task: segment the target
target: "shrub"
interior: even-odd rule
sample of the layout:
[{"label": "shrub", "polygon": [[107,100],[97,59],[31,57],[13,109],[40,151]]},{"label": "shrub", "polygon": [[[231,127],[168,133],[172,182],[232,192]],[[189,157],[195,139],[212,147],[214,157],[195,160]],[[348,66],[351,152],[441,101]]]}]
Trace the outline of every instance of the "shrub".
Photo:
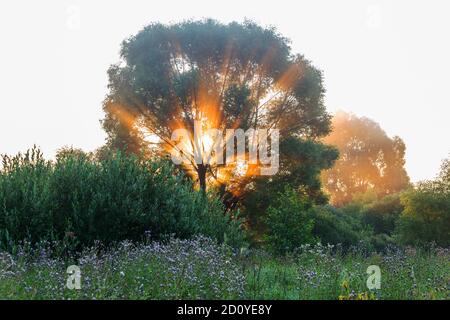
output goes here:
[{"label": "shrub", "polygon": [[400,242],[406,244],[423,244],[433,242],[441,246],[446,246],[450,245],[450,159],[446,159],[442,164],[440,173],[435,180],[427,181],[418,184],[416,188],[405,192],[401,197],[401,201],[404,208],[398,226],[397,233],[397,237]]},{"label": "shrub", "polygon": [[44,160],[40,151],[35,148],[28,152],[12,157],[3,156],[3,167],[0,173],[0,242],[4,245],[27,239],[32,242],[43,240],[64,240],[70,247],[79,248],[86,245],[92,245],[96,239],[106,244],[124,239],[139,240],[146,231],[150,231],[155,238],[160,238],[166,234],[173,234],[180,238],[187,238],[197,234],[203,234],[214,238],[222,242],[226,240],[235,245],[239,245],[244,239],[239,220],[224,213],[224,209],[219,199],[211,194],[206,194],[193,190],[190,180],[180,174],[176,174],[171,163],[165,160],[144,160],[118,153],[97,161],[83,155],[67,153],[58,157],[55,163]]},{"label": "shrub", "polygon": [[402,211],[403,211],[403,206],[400,201],[400,194],[396,193],[398,194],[389,195],[377,200],[370,204],[364,207],[362,212],[363,216],[363,222],[371,226],[376,234],[385,234],[390,235],[394,232],[396,224]]},{"label": "shrub", "polygon": [[284,192],[279,194],[275,202],[275,206],[270,206],[267,210],[265,217],[266,231],[265,240],[269,249],[278,254],[284,254],[293,250],[303,244],[316,242],[312,232],[314,226],[314,222],[309,213],[312,207],[311,201],[306,197],[291,189],[286,188]]},{"label": "shrub", "polygon": [[[389,234],[374,232],[376,225],[367,222],[367,209],[351,204],[343,208],[338,208],[328,205],[315,207],[312,212],[312,216],[314,223],[313,235],[320,238],[321,242],[325,244],[342,245],[343,249],[347,250],[354,247],[363,248],[368,252],[376,251],[380,252],[386,250],[387,246],[393,244],[394,240]],[[388,212],[385,217],[377,205],[379,203],[385,203],[384,199],[375,202],[374,207],[370,206],[370,212],[376,215],[380,219],[374,221],[389,221],[390,215]],[[390,204],[390,199],[385,201]]]},{"label": "shrub", "polygon": [[362,225],[359,219],[353,215],[344,212],[340,209],[328,205],[326,206],[317,206],[312,213],[314,221],[313,235],[320,239],[322,243],[335,245],[340,244],[345,248],[355,245],[361,240],[362,234],[361,236]]},{"label": "shrub", "polygon": [[440,246],[450,246],[450,195],[436,193],[425,190],[411,190],[403,194],[401,199],[405,209],[401,216],[399,221],[396,235],[399,242],[403,244],[410,244],[414,245],[434,242]]}]

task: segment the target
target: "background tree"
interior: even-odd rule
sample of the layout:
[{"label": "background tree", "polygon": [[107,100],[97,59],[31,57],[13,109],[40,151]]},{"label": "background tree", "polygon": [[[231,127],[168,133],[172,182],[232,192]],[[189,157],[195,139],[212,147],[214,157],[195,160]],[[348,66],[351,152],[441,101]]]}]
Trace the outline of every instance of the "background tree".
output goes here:
[{"label": "background tree", "polygon": [[[174,147],[170,138],[174,129],[185,128],[192,132],[195,121],[200,121],[204,129],[258,128],[279,129],[282,141],[290,139],[292,146],[308,141],[313,146],[318,139],[329,132],[331,118],[326,112],[323,102],[322,74],[300,55],[291,53],[289,42],[272,28],[265,29],[251,22],[223,24],[213,20],[190,21],[172,25],[152,24],[146,27],[136,35],[123,42],[121,52],[122,61],[109,69],[109,93],[104,103],[105,118],[102,125],[108,134],[108,145],[137,154],[141,148],[160,154],[168,154]],[[185,168],[204,190],[208,183],[214,183],[233,199],[238,198],[258,173],[258,166],[238,168],[237,163],[215,164],[204,161],[199,164],[193,162],[194,154],[187,155],[191,161]],[[292,147],[289,158],[301,157],[301,148]],[[200,143],[205,154],[211,146],[206,143],[207,138],[203,137]],[[285,150],[281,149],[281,158]]]},{"label": "background tree", "polygon": [[337,146],[341,156],[333,168],[324,172],[322,178],[326,191],[330,193],[332,202],[337,205],[342,205],[350,202],[355,195],[367,192],[369,190],[373,190],[377,196],[382,196],[400,191],[409,185],[409,178],[404,167],[405,145],[399,137],[390,138],[376,122],[364,117],[359,117],[343,112],[338,112],[332,120],[333,132],[322,140],[326,143]]}]

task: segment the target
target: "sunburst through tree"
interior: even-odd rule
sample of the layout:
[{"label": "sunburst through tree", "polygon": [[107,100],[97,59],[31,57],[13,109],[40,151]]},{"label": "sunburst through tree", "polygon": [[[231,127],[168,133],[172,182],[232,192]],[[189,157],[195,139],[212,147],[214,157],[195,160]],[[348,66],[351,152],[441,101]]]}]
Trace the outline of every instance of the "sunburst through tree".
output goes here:
[{"label": "sunburst through tree", "polygon": [[[196,142],[193,134],[196,122],[205,131],[212,128],[221,131],[228,129],[278,129],[282,138],[290,137],[313,140],[329,132],[329,117],[323,104],[322,74],[300,55],[292,54],[288,40],[271,28],[265,29],[251,22],[222,24],[212,20],[185,22],[173,25],[151,24],[137,34],[123,42],[121,52],[122,61],[109,69],[109,93],[104,104],[106,116],[102,124],[108,133],[110,145],[138,153],[141,148],[168,155],[177,145],[170,138],[175,129],[185,128],[192,134],[184,149],[186,160],[183,166],[203,190],[210,184],[226,185],[227,189],[235,194],[241,193],[251,180],[260,173],[260,164],[248,165],[248,146],[233,159],[220,163],[206,159],[206,155],[214,156],[216,144],[214,137],[204,134]],[[200,152],[201,162],[195,162],[196,152]]]}]

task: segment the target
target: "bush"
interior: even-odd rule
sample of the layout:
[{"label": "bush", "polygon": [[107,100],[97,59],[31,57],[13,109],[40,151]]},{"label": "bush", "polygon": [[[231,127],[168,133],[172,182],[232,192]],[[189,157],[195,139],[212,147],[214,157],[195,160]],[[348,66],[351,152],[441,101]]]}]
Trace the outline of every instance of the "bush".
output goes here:
[{"label": "bush", "polygon": [[339,209],[328,205],[326,206],[319,206],[314,209],[313,214],[314,222],[313,235],[320,239],[323,244],[331,244],[335,245],[340,244],[345,248],[355,245],[361,240],[362,236],[361,234],[362,226],[360,219],[351,214],[346,213]]},{"label": "bush", "polygon": [[[388,245],[394,244],[394,240],[389,234],[376,232],[375,224],[368,223],[366,215],[369,209],[370,214],[375,214],[380,219],[374,221],[388,221],[391,216],[388,212],[385,217],[377,205],[379,203],[390,203],[390,200],[385,200],[381,199],[370,206],[362,208],[352,203],[343,208],[336,208],[330,205],[324,206],[316,206],[312,212],[314,221],[313,235],[319,238],[322,243],[335,245],[340,244],[344,250],[357,247],[364,249],[368,252],[379,251],[377,252],[385,251]],[[385,207],[380,205],[381,209]]]},{"label": "bush", "polygon": [[434,242],[438,245],[446,247],[450,245],[450,195],[440,194],[424,190],[412,190],[403,194],[401,199],[405,209],[401,216],[399,221],[396,235],[399,242],[403,244],[418,245]]},{"label": "bush", "polygon": [[370,204],[365,207],[362,212],[363,216],[363,222],[371,226],[376,234],[384,234],[391,235],[394,231],[398,220],[400,215],[404,208],[400,201],[400,194],[396,193],[398,194],[389,195],[377,200]]},{"label": "bush", "polygon": [[446,246],[450,245],[450,159],[446,159],[442,164],[440,173],[435,180],[427,181],[418,184],[416,188],[405,192],[401,197],[401,201],[404,208],[398,224],[397,237],[400,242],[406,244],[424,244],[434,242],[441,246]]},{"label": "bush", "polygon": [[269,249],[278,254],[284,254],[298,248],[301,244],[312,243],[316,241],[312,234],[314,222],[309,213],[312,207],[311,201],[306,197],[291,189],[286,188],[284,192],[279,194],[275,202],[275,206],[270,206],[267,210],[265,218],[266,229],[265,240]]},{"label": "bush", "polygon": [[168,234],[173,234],[180,238],[187,238],[197,234],[203,234],[214,238],[221,242],[226,240],[234,245],[239,245],[244,238],[239,221],[224,213],[224,209],[219,199],[211,194],[206,195],[193,190],[191,182],[185,176],[175,173],[173,166],[166,160],[142,160],[132,156],[125,156],[118,153],[97,161],[86,155],[78,153],[67,153],[58,157],[55,163],[44,160],[40,151],[35,148],[26,153],[11,157],[3,156],[3,167],[0,173],[0,244],[7,245],[25,239],[34,242],[42,240],[64,240],[70,247],[77,248],[93,244],[96,239],[106,244],[124,239],[139,240],[146,231],[150,231],[156,239]]}]

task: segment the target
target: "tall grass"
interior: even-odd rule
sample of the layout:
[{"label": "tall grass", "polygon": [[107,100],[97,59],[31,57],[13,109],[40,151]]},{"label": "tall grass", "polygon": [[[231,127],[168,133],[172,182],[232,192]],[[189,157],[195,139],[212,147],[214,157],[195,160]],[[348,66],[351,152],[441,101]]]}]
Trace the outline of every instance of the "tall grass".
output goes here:
[{"label": "tall grass", "polygon": [[[325,299],[329,300],[342,299],[399,299],[403,300],[416,299],[450,299],[449,283],[450,265],[450,250],[438,248],[422,249],[401,249],[392,247],[384,254],[367,254],[364,250],[354,249],[344,254],[331,246],[313,246],[305,245],[295,254],[282,258],[271,257],[266,254],[257,253],[248,258],[252,261],[246,264],[245,271],[248,285],[245,298],[254,299]],[[368,278],[367,269],[370,265],[376,265],[380,267],[381,273],[381,289],[368,290],[366,282]]]},{"label": "tall grass", "polygon": [[[35,248],[27,244],[19,246],[15,254],[0,252],[0,299],[236,299],[440,299],[450,299],[449,293],[450,253],[448,249],[407,250],[393,249],[382,255],[376,254],[369,255],[358,249],[343,254],[331,246],[303,246],[299,252],[283,258],[273,256],[263,251],[253,251],[238,254],[229,247],[204,237],[195,237],[190,240],[171,239],[167,241],[136,244],[126,241],[107,249],[98,244],[68,259],[62,259],[53,253],[48,244],[42,243]],[[66,286],[68,276],[66,269],[71,264],[79,265],[81,273],[81,289],[69,290]],[[381,288],[369,290],[366,285],[368,276],[366,272],[369,265],[378,265],[381,270]]]},{"label": "tall grass", "polygon": [[[236,299],[244,296],[245,277],[234,259],[230,248],[211,239],[199,236],[189,240],[171,239],[167,241],[135,244],[127,240],[105,250],[100,244],[84,249],[82,253],[69,259],[62,259],[54,255],[48,243],[43,242],[36,246],[25,244],[20,246],[16,254],[0,253],[0,299],[173,299]],[[66,271],[70,265],[77,265],[80,269],[80,288],[71,290],[66,286],[69,275]]]}]

